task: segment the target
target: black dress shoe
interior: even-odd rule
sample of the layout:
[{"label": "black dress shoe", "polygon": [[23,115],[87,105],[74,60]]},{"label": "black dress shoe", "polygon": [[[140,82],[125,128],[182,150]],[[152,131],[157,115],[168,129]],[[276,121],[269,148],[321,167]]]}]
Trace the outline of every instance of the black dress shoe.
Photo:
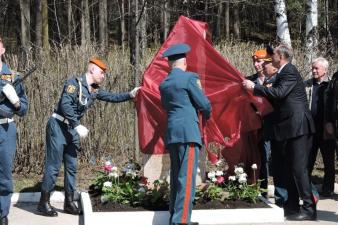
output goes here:
[{"label": "black dress shoe", "polygon": [[287,218],[285,219],[292,221],[301,221],[308,220],[313,221],[317,220],[317,216],[316,213],[314,213],[310,215],[303,212],[301,212],[297,214],[293,214],[285,217]]}]

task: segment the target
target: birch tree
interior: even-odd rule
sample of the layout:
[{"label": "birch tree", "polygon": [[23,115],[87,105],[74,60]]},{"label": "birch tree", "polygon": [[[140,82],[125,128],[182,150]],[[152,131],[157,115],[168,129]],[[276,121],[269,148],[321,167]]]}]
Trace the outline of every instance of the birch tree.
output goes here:
[{"label": "birch tree", "polygon": [[276,18],[277,34],[277,38],[278,42],[286,44],[290,46],[291,46],[291,41],[289,29],[288,24],[286,9],[285,2],[284,0],[274,0],[274,7]]},{"label": "birch tree", "polygon": [[307,67],[305,68],[309,68],[311,64],[313,59],[315,58],[317,54],[318,40],[318,9],[317,0],[307,0],[306,7],[306,49]]}]

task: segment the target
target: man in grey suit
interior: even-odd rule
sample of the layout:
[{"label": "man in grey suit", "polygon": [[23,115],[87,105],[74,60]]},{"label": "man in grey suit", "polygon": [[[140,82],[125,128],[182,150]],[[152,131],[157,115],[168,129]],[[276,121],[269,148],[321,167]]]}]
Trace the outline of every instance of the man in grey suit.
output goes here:
[{"label": "man in grey suit", "polygon": [[[314,123],[309,109],[303,80],[295,66],[291,64],[293,53],[291,48],[286,45],[279,45],[273,52],[273,63],[278,69],[275,81],[271,87],[255,84],[251,81],[247,80],[243,81],[243,85],[247,90],[251,90],[255,95],[264,96],[272,101],[275,109],[272,128],[272,141],[275,154],[272,158],[279,161],[279,167],[275,168],[281,175],[281,182],[285,184],[288,194],[288,198],[283,206],[287,220],[316,220],[317,216],[316,209],[316,205],[311,191],[311,187],[307,169],[307,165],[311,142],[313,133],[315,132]],[[299,198],[303,199],[303,205],[299,205]]]}]

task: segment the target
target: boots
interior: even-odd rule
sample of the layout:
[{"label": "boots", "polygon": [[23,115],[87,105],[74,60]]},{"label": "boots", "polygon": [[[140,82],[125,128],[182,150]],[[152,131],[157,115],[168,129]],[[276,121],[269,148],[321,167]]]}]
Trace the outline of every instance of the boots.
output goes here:
[{"label": "boots", "polygon": [[8,219],[5,215],[5,217],[2,217],[1,220],[1,225],[8,225]]},{"label": "boots", "polygon": [[74,199],[74,193],[67,193],[66,191],[65,195],[64,208],[64,212],[75,215],[79,215],[81,214],[81,210],[76,206]]},{"label": "boots", "polygon": [[45,216],[54,217],[58,216],[58,214],[55,210],[50,204],[50,194],[49,192],[41,191],[41,196],[40,201],[37,208],[38,211],[42,213],[41,214]]}]

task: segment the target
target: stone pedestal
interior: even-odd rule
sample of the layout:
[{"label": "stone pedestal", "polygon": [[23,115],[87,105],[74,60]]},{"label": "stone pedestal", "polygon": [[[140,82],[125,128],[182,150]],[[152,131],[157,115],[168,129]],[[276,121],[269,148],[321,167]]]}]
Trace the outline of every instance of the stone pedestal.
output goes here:
[{"label": "stone pedestal", "polygon": [[[151,185],[155,180],[160,179],[166,179],[169,183],[170,159],[169,154],[159,155],[150,155],[141,153],[143,167],[144,169],[144,176],[148,178],[148,183],[149,181]],[[205,150],[201,148],[199,155],[199,162],[198,173],[196,179],[196,184],[199,185],[205,182],[206,166],[206,157]]]}]

